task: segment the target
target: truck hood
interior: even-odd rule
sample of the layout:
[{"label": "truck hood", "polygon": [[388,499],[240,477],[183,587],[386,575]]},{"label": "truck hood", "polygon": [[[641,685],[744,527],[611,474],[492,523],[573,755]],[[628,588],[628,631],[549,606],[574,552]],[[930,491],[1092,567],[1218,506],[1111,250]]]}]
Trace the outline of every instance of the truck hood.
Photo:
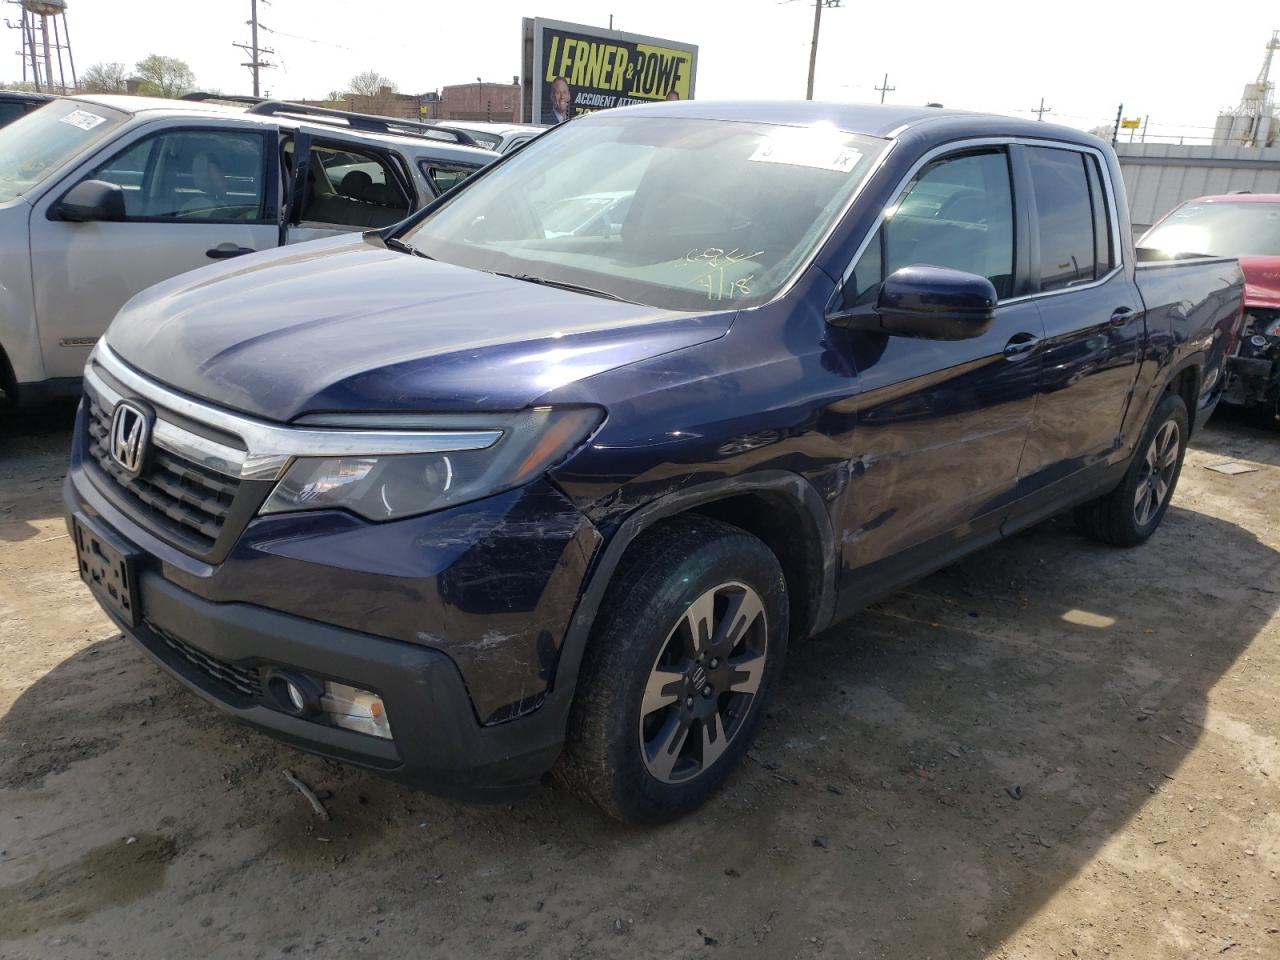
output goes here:
[{"label": "truck hood", "polygon": [[1244,256],[1239,258],[1246,284],[1245,291],[1245,306],[1270,309],[1280,309],[1280,256]]},{"label": "truck hood", "polygon": [[656,309],[529,283],[396,252],[347,236],[277,250],[194,271],[145,290],[122,308],[105,336],[116,355],[146,375],[187,394],[258,417],[283,422],[311,412],[514,410],[527,406],[560,387],[619,366],[714,339],[727,332],[734,313],[693,314]]}]

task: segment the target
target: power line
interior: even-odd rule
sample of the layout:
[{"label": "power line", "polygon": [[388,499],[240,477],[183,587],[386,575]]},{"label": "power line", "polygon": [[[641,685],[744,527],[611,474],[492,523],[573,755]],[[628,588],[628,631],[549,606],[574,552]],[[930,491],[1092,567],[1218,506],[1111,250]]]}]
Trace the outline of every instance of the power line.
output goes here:
[{"label": "power line", "polygon": [[318,45],[327,46],[348,51],[355,52],[355,48],[348,46],[331,42],[294,34],[272,28],[260,23],[259,29],[273,35]]}]

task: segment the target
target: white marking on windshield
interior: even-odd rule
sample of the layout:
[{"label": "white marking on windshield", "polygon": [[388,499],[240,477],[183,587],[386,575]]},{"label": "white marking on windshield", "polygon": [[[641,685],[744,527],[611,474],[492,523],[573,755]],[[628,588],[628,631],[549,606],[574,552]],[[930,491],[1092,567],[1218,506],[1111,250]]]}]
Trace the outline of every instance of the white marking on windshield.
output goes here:
[{"label": "white marking on windshield", "polygon": [[106,121],[106,118],[78,109],[59,119],[59,122],[67,123],[87,131]]}]

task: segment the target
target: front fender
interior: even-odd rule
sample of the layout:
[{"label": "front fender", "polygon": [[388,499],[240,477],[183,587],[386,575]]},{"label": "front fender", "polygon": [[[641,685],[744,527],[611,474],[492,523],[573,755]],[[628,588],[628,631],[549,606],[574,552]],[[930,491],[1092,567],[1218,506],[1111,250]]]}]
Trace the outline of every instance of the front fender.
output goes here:
[{"label": "front fender", "polygon": [[28,219],[31,209],[23,200],[17,200],[0,208],[0,358],[6,357],[17,384],[44,381],[46,375],[34,307],[28,231]]},{"label": "front fender", "polygon": [[631,512],[617,527],[600,552],[581,594],[564,642],[555,674],[553,691],[543,709],[561,712],[560,725],[567,720],[583,655],[604,595],[628,547],[641,535],[660,521],[721,500],[753,493],[764,493],[786,497],[802,509],[806,517],[811,519],[821,553],[821,572],[818,602],[811,632],[817,632],[830,623],[834,612],[836,592],[836,553],[833,528],[822,497],[809,481],[797,474],[780,470],[767,470],[720,479],[681,489],[654,500]]}]

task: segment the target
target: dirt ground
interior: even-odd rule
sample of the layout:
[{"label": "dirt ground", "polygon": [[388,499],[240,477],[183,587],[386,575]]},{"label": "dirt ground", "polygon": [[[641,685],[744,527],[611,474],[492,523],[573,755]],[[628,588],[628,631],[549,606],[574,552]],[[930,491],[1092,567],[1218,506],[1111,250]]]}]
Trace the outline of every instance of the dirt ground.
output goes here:
[{"label": "dirt ground", "polygon": [[[456,805],[293,751],[230,721],[170,680],[109,626],[77,579],[58,504],[71,414],[62,407],[24,420],[0,438],[0,956],[7,958],[474,957],[673,958],[696,957],[1089,958],[1280,957],[1280,435],[1222,415],[1195,442],[1165,526],[1146,547],[1122,552],[1085,541],[1058,519],[946,570],[794,650],[757,748],[720,797],[691,819],[657,830],[623,829],[550,786],[513,805]],[[282,773],[286,768],[314,787],[333,815],[324,823]],[[1234,477],[1205,469],[1228,458],[1257,469]]]}]

